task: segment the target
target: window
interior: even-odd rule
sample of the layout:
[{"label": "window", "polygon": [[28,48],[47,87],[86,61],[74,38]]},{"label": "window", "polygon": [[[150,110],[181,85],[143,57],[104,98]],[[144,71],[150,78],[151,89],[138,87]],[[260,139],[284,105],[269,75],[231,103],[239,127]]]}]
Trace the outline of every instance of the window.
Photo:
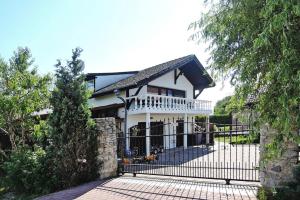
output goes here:
[{"label": "window", "polygon": [[147,91],[149,94],[153,94],[165,96],[169,96],[180,97],[184,98],[186,97],[185,95],[185,91],[181,90],[171,89],[167,88],[163,88],[154,86],[149,86],[147,87]]},{"label": "window", "polygon": [[159,88],[158,87],[148,86],[147,88],[147,92],[153,94],[159,94]]},{"label": "window", "polygon": [[176,97],[180,97],[185,98],[185,92],[180,90],[174,90],[173,92],[173,96]]},{"label": "window", "polygon": [[163,88],[161,88],[160,91],[160,95],[167,96],[167,89]]}]

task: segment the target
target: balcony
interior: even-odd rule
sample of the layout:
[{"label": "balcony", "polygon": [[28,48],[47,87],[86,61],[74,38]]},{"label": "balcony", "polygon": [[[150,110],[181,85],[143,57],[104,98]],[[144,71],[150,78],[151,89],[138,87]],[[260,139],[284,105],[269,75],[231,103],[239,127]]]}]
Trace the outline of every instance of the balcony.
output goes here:
[{"label": "balcony", "polygon": [[176,97],[165,96],[157,95],[147,94],[142,96],[135,96],[126,98],[127,102],[129,106],[128,110],[128,114],[150,113],[177,113],[198,114],[203,114],[207,115],[212,113],[211,101],[191,99]]}]

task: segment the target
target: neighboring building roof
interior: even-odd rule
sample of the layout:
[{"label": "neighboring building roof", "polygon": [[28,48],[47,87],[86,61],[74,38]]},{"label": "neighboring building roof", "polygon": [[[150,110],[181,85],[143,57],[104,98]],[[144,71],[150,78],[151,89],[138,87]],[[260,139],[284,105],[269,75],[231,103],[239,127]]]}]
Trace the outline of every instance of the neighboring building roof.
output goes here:
[{"label": "neighboring building roof", "polygon": [[127,78],[139,72],[137,71],[133,71],[131,72],[125,72],[107,73],[101,73],[87,74],[87,76],[86,80],[93,80],[94,87],[94,91],[96,91],[100,89],[110,85],[119,81]]},{"label": "neighboring building roof", "polygon": [[97,76],[104,76],[119,75],[131,74],[133,75],[139,72],[140,71],[126,71],[124,72],[115,72],[99,73],[87,73],[86,76],[86,80],[90,80],[96,77]]},{"label": "neighboring building roof", "polygon": [[190,55],[183,57],[163,63],[140,71],[129,77],[111,84],[94,92],[93,97],[113,92],[113,90],[118,89],[123,90],[121,89],[132,88],[142,86],[153,80],[158,77],[171,71],[175,69],[180,69],[186,77],[196,88],[201,89],[214,86],[214,83],[212,79],[206,71],[195,55]]}]

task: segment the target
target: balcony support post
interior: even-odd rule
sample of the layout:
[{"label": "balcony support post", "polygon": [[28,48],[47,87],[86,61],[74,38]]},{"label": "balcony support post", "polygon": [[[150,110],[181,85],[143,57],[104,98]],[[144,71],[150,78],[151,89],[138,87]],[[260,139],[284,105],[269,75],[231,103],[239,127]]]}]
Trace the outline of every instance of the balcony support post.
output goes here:
[{"label": "balcony support post", "polygon": [[184,116],[184,135],[183,137],[184,149],[188,148],[187,147],[187,140],[188,136],[187,138],[188,130],[188,120],[187,113],[185,113]]},{"label": "balcony support post", "polygon": [[207,115],[206,120],[206,144],[209,144],[210,142],[210,126],[209,115]]},{"label": "balcony support post", "polygon": [[151,127],[150,114],[148,111],[146,114],[146,155],[149,156],[150,154],[151,149],[150,145],[151,147],[150,137]]}]

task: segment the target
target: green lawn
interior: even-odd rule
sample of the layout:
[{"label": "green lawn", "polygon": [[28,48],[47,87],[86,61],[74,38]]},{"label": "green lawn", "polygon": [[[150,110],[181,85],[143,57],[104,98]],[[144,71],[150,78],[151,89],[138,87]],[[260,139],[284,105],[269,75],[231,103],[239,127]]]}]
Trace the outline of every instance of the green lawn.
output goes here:
[{"label": "green lawn", "polygon": [[224,138],[225,139],[225,143],[238,144],[249,144],[254,143],[252,139],[250,138],[252,137],[241,135],[237,135],[239,136],[231,136],[231,142],[230,140],[230,136],[220,136],[213,138],[216,140],[214,141],[224,142]]}]

